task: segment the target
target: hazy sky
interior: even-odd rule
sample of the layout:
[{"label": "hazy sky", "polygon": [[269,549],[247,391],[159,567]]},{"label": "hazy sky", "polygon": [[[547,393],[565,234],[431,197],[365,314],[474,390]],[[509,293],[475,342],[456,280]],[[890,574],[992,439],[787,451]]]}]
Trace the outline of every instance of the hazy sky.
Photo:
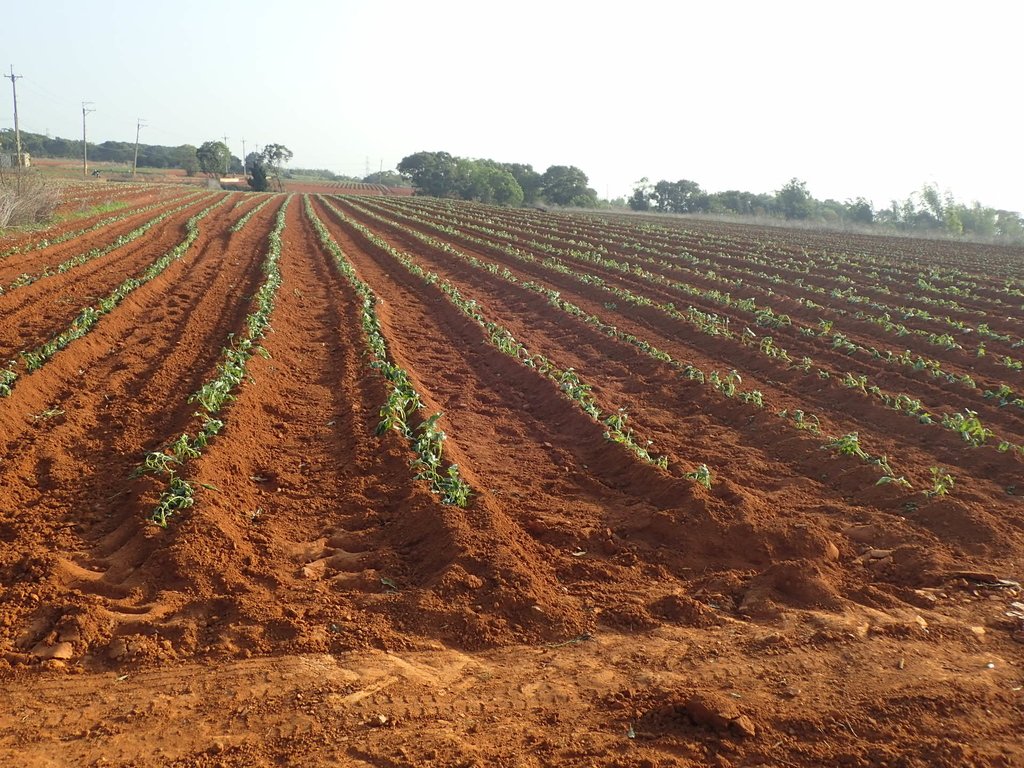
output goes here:
[{"label": "hazy sky", "polygon": [[[16,4],[6,14],[2,66],[15,65],[22,129],[80,138],[82,99],[95,102],[89,121],[90,140],[134,140],[136,117],[146,118],[144,143],[197,144],[227,135],[234,153],[273,141],[294,150],[293,166],[320,167],[360,176],[421,149],[530,164],[541,171],[553,163],[582,167],[601,196],[626,195],[639,177],[695,180],[709,190],[772,191],[796,175],[820,198],[866,196],[879,208],[931,181],[966,201],[1024,211],[1021,40],[1024,4],[1016,2],[682,2],[463,2],[455,0],[350,0],[106,2],[55,1]],[[13,127],[8,80],[0,83],[0,127]]]}]

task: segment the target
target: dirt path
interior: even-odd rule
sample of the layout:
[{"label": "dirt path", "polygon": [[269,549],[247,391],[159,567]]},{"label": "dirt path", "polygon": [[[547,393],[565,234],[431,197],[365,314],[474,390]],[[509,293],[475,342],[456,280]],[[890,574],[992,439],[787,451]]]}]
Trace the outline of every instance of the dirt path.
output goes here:
[{"label": "dirt path", "polygon": [[1020,657],[1016,649],[972,634],[929,636],[915,615],[893,618],[877,614],[819,615],[786,630],[739,623],[693,630],[667,624],[652,634],[599,633],[591,639],[557,648],[533,645],[471,654],[440,648],[413,651],[358,651],[206,663],[178,662],[151,669],[128,666],[107,673],[7,681],[0,694],[0,761],[32,768],[71,765],[102,765],[114,768],[267,768],[280,765],[329,766],[618,766],[749,766],[896,765],[908,768],[1010,767],[1024,759],[1018,735],[1023,726]]}]

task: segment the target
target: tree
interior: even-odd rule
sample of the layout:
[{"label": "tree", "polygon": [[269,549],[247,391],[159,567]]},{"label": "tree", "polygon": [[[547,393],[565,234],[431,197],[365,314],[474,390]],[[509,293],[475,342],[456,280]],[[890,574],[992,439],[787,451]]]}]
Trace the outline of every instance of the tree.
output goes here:
[{"label": "tree", "polygon": [[376,184],[391,187],[408,186],[407,182],[397,173],[390,170],[372,173],[361,179],[361,183]]},{"label": "tree", "polygon": [[655,204],[657,210],[661,212],[681,213],[706,212],[710,206],[710,198],[696,182],[685,180],[673,182],[663,180],[655,184],[653,190],[650,194],[650,198]]},{"label": "tree", "polygon": [[794,177],[780,190],[776,192],[776,198],[780,211],[786,219],[806,219],[810,217],[813,211],[813,199],[808,191],[806,183]]},{"label": "tree", "polygon": [[591,202],[596,203],[596,192],[587,188],[588,178],[584,172],[575,166],[550,166],[545,172],[541,179],[544,199],[553,204],[565,206],[584,206]]},{"label": "tree", "polygon": [[262,192],[268,190],[268,174],[262,154],[253,152],[248,154],[245,160],[245,170],[250,188],[254,191]]},{"label": "tree", "polygon": [[271,143],[265,146],[260,155],[268,175],[274,176],[277,181],[279,191],[284,189],[280,179],[282,166],[288,162],[293,156],[292,151],[282,144]]},{"label": "tree", "polygon": [[629,197],[628,204],[633,211],[648,211],[650,208],[650,201],[653,188],[647,177],[642,177],[634,186],[633,194]]},{"label": "tree", "polygon": [[523,200],[523,191],[511,173],[493,161],[484,159],[476,160],[456,157],[454,170],[448,180],[452,194],[464,200],[475,200],[484,203],[513,206],[519,206]]},{"label": "tree", "polygon": [[176,150],[176,158],[177,166],[185,170],[187,177],[193,177],[199,171],[200,167],[197,155],[197,148],[187,144],[179,146]]},{"label": "tree", "polygon": [[847,214],[850,221],[860,224],[872,224],[874,219],[874,215],[871,202],[862,197],[858,197],[853,201],[848,200],[846,204]]},{"label": "tree", "polygon": [[202,144],[196,152],[197,159],[200,167],[203,172],[216,177],[222,175],[227,170],[230,159],[230,149],[221,141],[207,141]]},{"label": "tree", "polygon": [[411,181],[418,193],[438,197],[444,197],[452,194],[456,165],[455,159],[448,152],[433,152],[421,151],[405,157],[399,162],[397,169],[400,174]]},{"label": "tree", "polygon": [[499,205],[515,207],[523,203],[525,195],[521,186],[511,172],[499,167],[485,167],[482,171],[489,199],[481,202],[492,202]]},{"label": "tree", "polygon": [[530,164],[512,163],[505,163],[500,166],[511,174],[523,192],[522,204],[531,205],[535,204],[542,190],[542,177]]}]

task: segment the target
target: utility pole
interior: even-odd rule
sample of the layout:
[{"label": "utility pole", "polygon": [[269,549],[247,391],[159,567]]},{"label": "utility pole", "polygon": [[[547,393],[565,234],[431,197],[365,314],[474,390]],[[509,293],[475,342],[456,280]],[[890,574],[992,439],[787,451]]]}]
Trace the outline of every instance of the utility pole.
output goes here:
[{"label": "utility pole", "polygon": [[146,127],[145,120],[141,118],[137,118],[137,131],[133,163],[132,174],[133,181],[136,177],[140,131],[142,127]]},{"label": "utility pole", "polygon": [[96,110],[87,107],[94,102],[84,101],[82,103],[83,142],[83,177],[88,178],[88,165],[86,123],[86,115],[95,111]]},{"label": "utility pole", "polygon": [[231,154],[228,142],[229,138],[226,134],[223,138],[224,146],[228,148],[228,152],[227,156],[225,160],[225,177],[229,174]]},{"label": "utility pole", "polygon": [[18,76],[13,73],[13,65],[11,65],[10,74],[4,77],[11,79],[12,87],[14,108],[13,110],[16,145],[16,166],[17,188],[20,193],[22,161],[22,154],[17,106],[16,79],[20,79],[23,76]]},{"label": "utility pole", "polygon": [[246,169],[246,162],[247,158],[246,149],[246,142],[245,137],[241,139],[243,149],[242,158],[243,175],[245,175]]}]

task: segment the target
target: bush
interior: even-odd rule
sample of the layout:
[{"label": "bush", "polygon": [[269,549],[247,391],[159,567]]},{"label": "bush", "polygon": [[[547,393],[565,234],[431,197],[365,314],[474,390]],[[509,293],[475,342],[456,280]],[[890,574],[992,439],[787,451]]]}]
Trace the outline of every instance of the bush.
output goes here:
[{"label": "bush", "polygon": [[45,222],[51,218],[60,201],[60,190],[48,184],[41,179],[22,179],[20,193],[14,182],[6,181],[0,185],[0,228]]}]

